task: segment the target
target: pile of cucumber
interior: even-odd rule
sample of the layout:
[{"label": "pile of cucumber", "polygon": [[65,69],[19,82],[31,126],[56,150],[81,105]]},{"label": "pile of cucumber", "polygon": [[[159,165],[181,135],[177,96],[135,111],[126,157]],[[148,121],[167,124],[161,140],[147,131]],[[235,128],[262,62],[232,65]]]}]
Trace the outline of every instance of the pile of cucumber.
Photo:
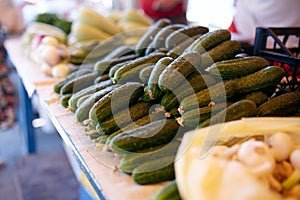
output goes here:
[{"label": "pile of cucumber", "polygon": [[[172,24],[166,19],[161,19],[152,26],[140,40],[135,47],[121,46],[110,52],[106,59],[101,53],[98,61],[84,65],[61,81],[54,85],[54,91],[61,95],[60,103],[74,113],[75,120],[88,128],[92,140],[106,145],[111,152],[121,155],[119,169],[131,176],[137,184],[150,184],[175,179],[174,168],[173,164],[180,140],[185,132],[196,128],[200,128],[214,124],[240,119],[244,117],[275,116],[292,116],[300,110],[300,92],[296,91],[275,95],[276,89],[285,75],[285,71],[281,68],[276,66],[269,66],[269,62],[262,57],[252,56],[239,57],[243,51],[239,42],[232,40],[230,33],[226,30],[217,30],[209,32],[208,28],[200,26],[191,26]],[[171,193],[167,190],[166,195],[178,194],[176,186],[172,181]]]}]

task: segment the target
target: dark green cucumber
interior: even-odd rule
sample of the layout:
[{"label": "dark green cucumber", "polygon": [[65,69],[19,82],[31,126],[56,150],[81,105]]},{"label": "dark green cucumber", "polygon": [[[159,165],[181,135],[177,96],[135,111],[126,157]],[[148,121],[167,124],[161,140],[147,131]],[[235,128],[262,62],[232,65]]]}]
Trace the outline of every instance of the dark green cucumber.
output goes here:
[{"label": "dark green cucumber", "polygon": [[125,131],[120,134],[116,136],[111,140],[110,145],[112,151],[117,152],[135,152],[142,149],[148,148],[154,146],[168,143],[175,138],[180,128],[178,123],[173,119],[166,119],[168,120],[162,119],[164,120],[158,120],[137,128]]},{"label": "dark green cucumber", "polygon": [[100,137],[100,134],[96,133],[98,132],[94,133],[95,132],[88,134],[89,138],[92,140],[94,140]]},{"label": "dark green cucumber", "polygon": [[199,127],[201,128],[204,127],[215,124],[232,121],[234,120],[238,120],[244,117],[253,117],[257,116],[258,112],[257,106],[256,106],[255,102],[248,100],[241,100],[239,101],[234,103],[229,106],[223,110],[219,112],[210,118],[201,123]]},{"label": "dark green cucumber", "polygon": [[140,57],[132,61],[127,64],[124,65],[115,71],[113,79],[113,82],[116,83],[121,79],[124,75],[125,74],[131,70],[139,66],[147,64],[150,65],[154,64],[161,58],[165,56],[165,54],[160,52],[155,52],[151,54],[146,56]]},{"label": "dark green cucumber", "polygon": [[158,149],[153,151],[147,152],[140,152],[127,154],[123,155],[120,161],[119,166],[122,171],[126,173],[132,173],[133,170],[138,166],[150,160],[159,159],[166,156],[173,156],[174,160],[180,143],[181,142],[175,141],[162,146]]},{"label": "dark green cucumber", "polygon": [[73,94],[71,98],[70,98],[68,102],[70,110],[74,112],[77,108],[77,102],[79,99],[79,98],[88,94],[91,94],[103,89],[112,85],[113,85],[112,81],[111,80],[107,80],[100,83],[94,84],[83,89]]},{"label": "dark green cucumber", "polygon": [[90,72],[92,73],[85,74],[79,77],[72,79],[67,82],[61,87],[60,92],[62,95],[65,94],[73,93],[74,94],[79,91],[89,86],[94,84],[94,80],[98,77],[99,77],[99,74],[95,72]]},{"label": "dark green cucumber", "polygon": [[201,35],[206,33],[209,31],[207,27],[201,26],[188,26],[177,30],[168,35],[166,39],[165,40],[165,47],[169,50],[173,49],[175,47],[180,44],[184,41],[193,36],[201,34]]},{"label": "dark green cucumber", "polygon": [[94,84],[96,84],[107,80],[110,79],[110,78],[108,74],[104,74],[98,77],[94,80]]},{"label": "dark green cucumber", "polygon": [[100,60],[96,62],[94,66],[94,70],[100,74],[105,74],[109,73],[109,71],[114,65],[125,62],[126,61],[130,61],[136,59],[138,56],[134,54],[129,55],[116,58],[113,58],[109,60]]},{"label": "dark green cucumber", "polygon": [[148,87],[146,84],[144,87],[144,93],[142,97],[141,98],[142,101],[147,101],[148,102],[152,101],[152,100],[149,95],[148,88]]},{"label": "dark green cucumber", "polygon": [[105,144],[108,137],[108,135],[102,135],[97,138],[97,143],[100,144]]},{"label": "dark green cucumber", "polygon": [[[126,83],[127,82],[138,82],[143,83],[143,81],[141,80],[139,75],[142,70],[150,66],[152,66],[156,63],[145,63],[143,64],[142,64],[133,68],[128,71],[124,72],[118,80],[117,83],[122,84]],[[115,80],[114,78],[113,80]]]},{"label": "dark green cucumber", "polygon": [[112,78],[114,77],[114,73],[120,68],[124,65],[129,63],[132,61],[128,60],[130,61],[125,61],[117,64],[111,67],[108,73],[109,77]]},{"label": "dark green cucumber", "polygon": [[120,46],[115,49],[106,55],[103,59],[104,60],[110,60],[112,59],[121,57],[133,54],[135,54],[134,47],[130,45],[123,45],[121,46]]},{"label": "dark green cucumber", "polygon": [[247,56],[249,57],[244,57],[227,60],[217,62],[212,65],[205,70],[206,71],[210,74],[214,76],[220,77],[224,80],[228,79],[232,79],[248,75],[253,73],[264,68],[269,65],[268,61],[262,57],[254,56]]},{"label": "dark green cucumber", "polygon": [[68,102],[72,95],[73,94],[65,94],[61,96],[60,99],[60,103],[63,107],[68,108]]},{"label": "dark green cucumber", "polygon": [[258,107],[258,112],[259,116],[293,116],[300,108],[300,92],[296,91],[297,92],[291,92],[282,94],[278,96],[272,98],[264,103]]},{"label": "dark green cucumber", "polygon": [[183,113],[180,118],[175,119],[180,123],[180,125],[189,127],[194,128],[198,126],[199,126],[200,123],[203,122],[220,111],[226,108],[227,107],[227,103],[217,103],[217,104],[210,106],[209,106],[198,108],[193,109]]},{"label": "dark green cucumber", "polygon": [[117,135],[125,131],[132,129],[139,128],[137,127],[142,126],[151,123],[152,121],[164,119],[165,118],[164,113],[165,112],[155,112],[150,114],[149,114],[139,119],[124,127],[123,127],[109,136],[109,137],[106,144],[109,145],[110,145],[111,140]]},{"label": "dark green cucumber", "polygon": [[200,35],[195,35],[195,36],[187,38],[187,39],[173,48],[171,49],[167,52],[167,56],[169,56],[173,58],[174,59],[175,59],[183,53],[187,47],[195,41]]},{"label": "dark green cucumber", "polygon": [[234,79],[236,83],[237,87],[236,89],[239,94],[242,95],[254,92],[255,91],[261,91],[267,88],[269,88],[275,86],[280,83],[280,82],[284,76],[285,72],[284,72],[283,68],[276,66],[268,66],[256,72],[246,76],[240,78]]},{"label": "dark green cucumber", "polygon": [[154,49],[166,48],[165,43],[165,41],[168,35],[169,35],[176,30],[177,30],[186,26],[187,25],[179,24],[171,24],[166,26],[157,32],[157,33],[153,39],[152,44]]},{"label": "dark green cucumber", "polygon": [[154,26],[149,27],[147,31],[141,38],[138,42],[135,49],[137,55],[142,56],[144,56],[147,48],[152,41],[154,37],[157,33],[162,28],[170,24],[172,22],[168,19],[164,18],[159,20],[152,25]]},{"label": "dark green cucumber", "polygon": [[148,81],[151,73],[155,65],[151,65],[149,66],[148,66],[141,70],[139,74],[139,77],[142,82],[143,83],[148,84]]},{"label": "dark green cucumber", "polygon": [[120,110],[137,102],[138,99],[143,95],[144,91],[144,89],[141,83],[133,82],[129,82],[127,83],[122,85],[114,89],[110,92],[97,101],[90,110],[89,113],[89,119],[96,122],[105,120],[108,117],[112,115],[112,113],[116,112]]},{"label": "dark green cucumber", "polygon": [[77,108],[86,100],[93,94],[88,94],[86,95],[85,95],[79,98],[76,105],[77,105]]},{"label": "dark green cucumber", "polygon": [[215,79],[209,75],[202,75],[198,73],[193,73],[185,80],[176,88],[175,88],[173,92],[171,92],[164,94],[161,101],[161,105],[167,110],[169,110],[179,105],[179,101],[180,101],[184,98],[208,87],[216,83]]},{"label": "dark green cucumber", "polygon": [[216,46],[225,41],[230,40],[231,36],[230,32],[226,29],[220,29],[206,33],[202,35],[198,38],[188,47],[187,47],[185,51],[193,51],[193,50],[197,51],[201,54],[211,49]]},{"label": "dark green cucumber", "polygon": [[168,118],[177,118],[181,116],[181,114],[179,112],[177,107],[174,107],[172,108],[168,111],[165,113],[165,116]]},{"label": "dark green cucumber", "polygon": [[112,86],[107,86],[107,87],[100,90],[94,93],[87,99],[81,104],[78,106],[75,112],[75,118],[77,122],[83,122],[83,121],[88,119],[89,117],[89,112],[93,105],[105,95],[110,92],[114,89],[120,85],[110,85]]},{"label": "dark green cucumber", "polygon": [[173,180],[164,187],[161,189],[160,189],[151,196],[150,200],[181,200],[181,197],[179,192],[178,189],[177,185],[176,180]]},{"label": "dark green cucumber", "polygon": [[85,74],[87,74],[93,72],[93,70],[91,69],[80,69],[68,75],[62,80],[54,84],[53,89],[54,92],[58,94],[60,94],[60,91],[63,86],[64,85],[69,81],[75,79],[73,78],[79,77]]},{"label": "dark green cucumber", "polygon": [[248,94],[241,98],[241,99],[245,99],[254,101],[256,104],[258,106],[262,104],[268,100],[268,97],[264,92],[260,91],[255,91],[255,92]]},{"label": "dark green cucumber", "polygon": [[202,60],[201,64],[198,69],[201,71],[203,71],[208,67],[217,62],[230,59],[233,59],[237,54],[242,52],[242,50],[240,42],[232,40],[226,40],[208,51],[204,52],[206,53],[201,54],[201,60]]},{"label": "dark green cucumber", "polygon": [[235,81],[229,81],[227,82],[221,82],[214,85],[189,96],[185,97],[180,103],[179,109],[180,113],[183,113],[196,108],[208,106],[210,102],[218,103],[222,102],[226,102],[231,98],[235,97],[237,92],[236,88],[237,88]]},{"label": "dark green cucumber", "polygon": [[173,62],[173,59],[170,57],[163,57],[155,64],[154,68],[151,73],[148,82],[148,87],[149,95],[150,99],[157,99],[161,96],[162,92],[158,85],[158,80],[160,75],[171,62]]},{"label": "dark green cucumber", "polygon": [[199,53],[195,51],[191,51],[182,54],[167,66],[160,75],[158,80],[158,84],[160,89],[165,92],[169,91],[173,91],[176,87],[177,88],[180,83],[181,82],[185,80],[188,76],[197,71],[196,69],[201,62],[201,58]]},{"label": "dark green cucumber", "polygon": [[133,170],[132,175],[133,180],[137,183],[143,185],[148,184],[159,183],[164,181],[173,180],[175,179],[174,158],[175,157],[166,156],[159,159],[151,160],[144,163],[138,166]]},{"label": "dark green cucumber", "polygon": [[96,129],[99,134],[105,135],[109,135],[116,131],[137,120],[148,114],[151,106],[152,104],[149,102],[139,102],[135,104],[118,112],[114,113],[112,117],[104,121],[100,122],[98,122]]}]

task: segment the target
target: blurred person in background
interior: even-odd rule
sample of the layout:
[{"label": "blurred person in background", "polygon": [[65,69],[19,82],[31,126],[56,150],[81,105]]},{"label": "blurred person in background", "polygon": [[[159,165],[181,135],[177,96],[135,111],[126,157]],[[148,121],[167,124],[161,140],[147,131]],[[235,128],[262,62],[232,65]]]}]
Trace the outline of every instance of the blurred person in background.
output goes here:
[{"label": "blurred person in background", "polygon": [[187,0],[140,0],[139,3],[139,7],[143,10],[145,14],[152,18],[153,20],[157,20],[163,18],[169,18],[174,25],[174,23],[187,24],[186,12],[187,4]]},{"label": "blurred person in background", "polygon": [[[229,29],[232,35],[232,39],[240,41],[247,53],[252,54],[255,36],[256,27],[279,27],[277,28],[286,27],[300,27],[300,14],[299,10],[300,6],[300,0],[263,0],[265,1],[257,0],[235,0],[235,12],[232,23]],[[295,41],[300,39],[294,38],[294,42]]]}]

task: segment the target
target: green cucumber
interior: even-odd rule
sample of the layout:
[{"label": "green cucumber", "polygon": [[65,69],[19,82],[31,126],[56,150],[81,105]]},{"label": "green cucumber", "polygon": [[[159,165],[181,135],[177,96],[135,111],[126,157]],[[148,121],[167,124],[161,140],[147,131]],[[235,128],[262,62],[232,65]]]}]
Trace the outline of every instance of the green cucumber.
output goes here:
[{"label": "green cucumber", "polygon": [[203,122],[208,119],[215,114],[224,109],[227,107],[227,103],[217,103],[217,104],[210,106],[209,106],[198,108],[193,109],[183,113],[180,118],[175,119],[180,123],[180,125],[189,127],[194,128],[198,126],[199,126],[200,123]]},{"label": "green cucumber", "polygon": [[175,59],[183,53],[187,47],[195,41],[200,35],[195,35],[195,36],[187,38],[187,39],[173,48],[171,49],[167,52],[167,56],[169,56],[173,58],[174,59]]},{"label": "green cucumber", "polygon": [[254,102],[250,100],[241,100],[239,101],[234,103],[229,106],[223,110],[219,112],[199,125],[199,129],[200,128],[215,124],[238,120],[244,117],[253,117],[257,116],[258,112],[257,106],[256,106],[255,102]]},{"label": "green cucumber", "polygon": [[256,91],[254,92],[253,92],[249,94],[248,94],[241,98],[241,99],[245,99],[254,101],[256,104],[258,106],[262,104],[268,100],[268,98],[267,94],[263,93],[265,92],[260,91]]},{"label": "green cucumber", "polygon": [[132,54],[130,55],[124,56],[116,58],[113,58],[109,60],[100,60],[95,63],[94,67],[94,71],[98,72],[100,74],[105,74],[109,73],[109,71],[114,65],[125,62],[126,61],[130,61],[136,59],[138,56],[134,54]]},{"label": "green cucumber", "polygon": [[75,79],[73,78],[79,77],[85,74],[87,74],[93,72],[93,70],[91,69],[80,69],[72,73],[67,75],[64,79],[54,84],[53,89],[54,92],[58,94],[60,94],[60,91],[63,86],[64,85],[69,81]]},{"label": "green cucumber", "polygon": [[88,95],[81,96],[78,100],[76,106],[77,104],[77,108],[86,100],[93,94],[86,94]]},{"label": "green cucumber", "polygon": [[139,77],[142,82],[142,83],[147,84],[148,84],[148,81],[151,73],[155,65],[151,65],[144,68],[145,69],[140,70],[139,75]]},{"label": "green cucumber", "polygon": [[280,82],[284,76],[285,73],[283,68],[276,66],[268,66],[256,72],[246,76],[240,78],[234,79],[236,83],[237,87],[236,89],[240,95],[251,93],[255,91],[261,91],[268,88],[273,87],[280,83]]},{"label": "green cucumber", "polygon": [[176,87],[177,88],[180,83],[181,82],[185,80],[189,75],[197,71],[196,69],[201,62],[201,58],[199,53],[195,51],[191,51],[182,54],[167,66],[160,75],[158,80],[158,84],[160,89],[165,92],[169,91],[173,91]]},{"label": "green cucumber", "polygon": [[152,104],[149,102],[139,102],[135,104],[118,112],[114,113],[112,117],[104,121],[98,123],[96,127],[97,132],[100,134],[105,135],[109,135],[116,131],[137,120],[148,114],[151,106]]},{"label": "green cucumber", "polygon": [[166,156],[159,159],[151,160],[150,160],[138,166],[133,170],[132,175],[133,180],[137,183],[143,185],[148,184],[159,183],[164,181],[173,180],[175,179],[174,158],[175,159],[174,157],[170,156]]},{"label": "green cucumber", "polygon": [[282,94],[278,96],[274,97],[262,104],[258,107],[258,112],[259,116],[293,116],[300,108],[300,92],[296,91],[297,92],[291,92]]},{"label": "green cucumber", "polygon": [[160,189],[151,196],[150,200],[181,200],[180,194],[178,190],[177,184],[175,179],[169,183],[164,187],[161,189]]},{"label": "green cucumber", "polygon": [[109,136],[109,137],[106,144],[109,145],[110,145],[111,140],[117,135],[125,131],[132,129],[139,128],[137,127],[142,126],[151,123],[152,121],[164,119],[165,117],[163,112],[156,112],[149,114],[131,123],[124,127],[123,127]]},{"label": "green cucumber", "polygon": [[99,83],[107,80],[110,79],[110,78],[108,74],[104,74],[100,76],[94,80],[94,84],[98,84]]},{"label": "green cucumber", "polygon": [[99,76],[99,74],[95,72],[90,72],[92,73],[85,74],[83,75],[70,80],[63,85],[60,90],[60,92],[62,95],[65,94],[73,93],[74,94],[79,91],[85,88],[94,84],[94,80]]},{"label": "green cucumber", "polygon": [[70,98],[68,102],[69,106],[69,107],[73,112],[76,111],[77,107],[77,103],[80,97],[87,95],[87,94],[91,94],[103,89],[112,85],[113,85],[111,81],[112,80],[107,80],[100,83],[94,84],[83,89],[73,94],[71,98]]},{"label": "green cucumber", "polygon": [[188,26],[177,30],[168,35],[166,39],[165,40],[165,47],[169,50],[173,49],[175,47],[180,44],[184,41],[196,35],[201,35],[206,33],[209,31],[207,27],[201,26]]},{"label": "green cucumber", "polygon": [[124,65],[130,63],[131,61],[130,59],[129,61],[125,61],[117,64],[111,67],[108,73],[109,77],[112,78],[114,77],[114,73],[120,68]]},{"label": "green cucumber", "polygon": [[221,82],[214,85],[189,96],[185,97],[180,103],[179,110],[180,114],[196,108],[208,106],[210,102],[219,103],[223,102],[224,103],[228,101],[230,99],[236,96],[237,90],[236,91],[237,86],[235,82],[236,81],[230,81],[226,82]]},{"label": "green cucumber", "polygon": [[89,112],[93,105],[104,96],[110,92],[114,89],[118,87],[120,85],[111,85],[96,92],[92,94],[81,104],[79,105],[75,111],[75,118],[77,122],[83,122],[83,121],[88,119],[89,117]]},{"label": "green cucumber", "polygon": [[68,108],[68,102],[72,95],[73,94],[65,94],[61,96],[60,99],[60,103],[63,107]]},{"label": "green cucumber", "polygon": [[152,44],[153,44],[153,48],[156,49],[166,48],[165,43],[165,41],[168,35],[169,35],[176,30],[177,30],[186,26],[187,25],[179,24],[171,24],[164,27],[160,30],[157,33],[153,39]]},{"label": "green cucumber", "polygon": [[100,122],[106,119],[114,113],[126,107],[126,106],[130,106],[138,101],[143,94],[144,93],[144,89],[141,83],[133,82],[129,82],[127,83],[122,85],[114,89],[105,95],[96,102],[92,107],[89,112],[89,119],[96,122],[100,121]]},{"label": "green cucumber", "polygon": [[202,35],[198,38],[188,47],[187,47],[185,51],[193,51],[193,50],[197,51],[201,54],[211,49],[216,46],[225,41],[230,40],[231,36],[231,33],[226,29],[220,29],[206,33]]},{"label": "green cucumber", "polygon": [[149,160],[159,159],[166,156],[173,156],[175,158],[180,142],[176,141],[163,145],[159,148],[160,149],[149,151],[151,152],[140,152],[127,154],[123,155],[120,161],[119,166],[122,171],[126,173],[132,173],[133,169]]},{"label": "green cucumber", "polygon": [[179,105],[179,101],[180,101],[184,98],[208,87],[216,83],[215,79],[209,75],[202,75],[198,73],[193,73],[185,80],[176,88],[175,88],[173,92],[171,92],[164,94],[161,101],[161,105],[167,110],[169,110]]},{"label": "green cucumber", "polygon": [[117,152],[135,152],[142,149],[148,148],[154,146],[168,143],[173,140],[176,136],[180,128],[178,123],[173,119],[166,119],[168,120],[162,119],[164,120],[158,120],[137,128],[125,131],[120,134],[116,136],[111,140],[110,145],[112,151]]},{"label": "green cucumber", "polygon": [[205,71],[206,68],[217,62],[225,60],[233,59],[237,54],[242,52],[242,50],[240,42],[232,40],[226,40],[218,45],[202,54],[201,55],[201,64],[198,69],[200,71]]},{"label": "green cucumber", "polygon": [[125,74],[131,70],[139,66],[152,65],[156,63],[159,59],[165,56],[165,54],[160,52],[156,52],[146,56],[140,57],[124,65],[115,71],[114,75],[113,80],[114,83],[118,83],[118,82],[124,75]]},{"label": "green cucumber", "polygon": [[149,95],[150,99],[157,99],[161,96],[162,92],[158,85],[158,80],[160,75],[171,62],[173,62],[173,59],[170,57],[163,57],[155,64],[154,68],[151,73],[148,82],[148,87]]},{"label": "green cucumber", "polygon": [[142,56],[144,56],[147,48],[152,41],[154,37],[160,29],[170,24],[171,22],[169,19],[163,18],[161,19],[160,19],[153,24],[153,26],[149,27],[147,31],[141,38],[136,45],[136,46],[135,50],[137,55]]},{"label": "green cucumber", "polygon": [[232,79],[248,75],[253,73],[264,68],[269,65],[268,61],[262,57],[254,56],[247,56],[249,57],[244,57],[227,60],[220,61],[215,63],[206,69],[205,71],[207,71],[210,75],[220,77],[224,80],[228,79]]}]

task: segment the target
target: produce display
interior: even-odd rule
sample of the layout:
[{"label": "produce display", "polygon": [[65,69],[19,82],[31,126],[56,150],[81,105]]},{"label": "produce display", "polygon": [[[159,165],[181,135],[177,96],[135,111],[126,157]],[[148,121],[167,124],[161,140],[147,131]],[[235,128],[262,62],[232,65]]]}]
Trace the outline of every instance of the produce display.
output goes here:
[{"label": "produce display", "polygon": [[43,72],[47,75],[57,78],[64,78],[83,62],[94,62],[102,58],[111,51],[121,46],[126,45],[130,48],[137,43],[142,35],[146,32],[149,26],[153,24],[152,20],[136,10],[129,10],[125,12],[111,13],[107,16],[105,16],[91,8],[85,7],[81,7],[78,11],[76,18],[71,22],[53,13],[43,13],[38,15],[35,20],[28,25],[22,36],[22,44],[25,52],[31,60],[40,65]]},{"label": "produce display", "polygon": [[[281,88],[280,84],[285,75],[284,69],[277,66],[270,66],[268,61],[262,57],[242,55],[243,51],[240,43],[231,39],[230,33],[223,29],[211,31],[206,27],[195,25],[172,24],[168,19],[161,19],[153,24],[145,18],[136,17],[137,12],[131,11],[123,20],[116,14],[109,19],[92,17],[96,14],[88,10],[81,10],[80,20],[72,25],[70,42],[66,59],[74,65],[64,78],[53,86],[53,90],[60,98],[60,104],[74,114],[74,120],[81,126],[85,126],[91,141],[120,157],[118,169],[132,178],[137,184],[144,185],[170,181],[167,186],[153,195],[152,199],[166,199],[195,198],[203,191],[203,199],[212,199],[227,194],[219,186],[225,184],[218,179],[222,174],[223,167],[211,165],[210,156],[200,161],[211,168],[207,177],[195,176],[199,182],[192,187],[192,182],[185,183],[183,163],[193,162],[188,159],[200,160],[197,158],[184,155],[184,147],[192,140],[190,131],[199,132],[228,123],[250,118],[260,121],[270,117],[285,117],[298,115],[300,108],[300,94],[299,87],[292,91]],[[248,140],[254,145],[263,145],[265,152],[270,144],[265,142],[273,137],[262,133],[255,135],[243,135],[242,129],[238,139],[219,138],[216,142],[223,145],[217,152],[221,156],[231,156],[219,158],[221,163],[235,158],[238,151],[237,144],[241,151],[243,144],[247,145]],[[50,32],[52,37],[63,44],[67,44],[67,37],[56,29]],[[148,28],[143,32],[136,31],[140,24]],[[134,19],[140,20],[126,26],[125,21]],[[275,169],[275,163],[273,159],[270,168]],[[119,34],[125,29],[130,29],[134,30]],[[291,168],[296,167],[285,158]],[[299,187],[299,178],[293,186]],[[204,193],[209,186],[211,193]],[[200,183],[202,189],[195,192]],[[188,174],[195,173],[195,167]],[[184,161],[177,162],[182,156]],[[292,186],[284,181],[284,185]],[[299,148],[296,143],[293,148]],[[278,180],[271,179],[277,184]],[[90,17],[96,21],[89,21]]]}]

